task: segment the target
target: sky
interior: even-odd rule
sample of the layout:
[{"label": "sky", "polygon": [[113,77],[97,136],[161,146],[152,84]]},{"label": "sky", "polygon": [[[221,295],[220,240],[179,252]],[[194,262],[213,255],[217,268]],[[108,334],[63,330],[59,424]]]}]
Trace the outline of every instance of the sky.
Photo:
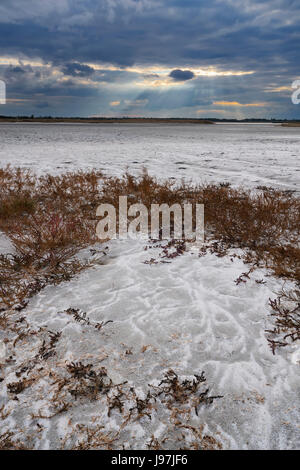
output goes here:
[{"label": "sky", "polygon": [[292,83],[300,77],[300,0],[0,0],[0,80],[6,83],[7,104],[0,104],[0,115],[71,116],[121,116],[217,118],[265,118],[300,119],[300,106],[292,103]]}]

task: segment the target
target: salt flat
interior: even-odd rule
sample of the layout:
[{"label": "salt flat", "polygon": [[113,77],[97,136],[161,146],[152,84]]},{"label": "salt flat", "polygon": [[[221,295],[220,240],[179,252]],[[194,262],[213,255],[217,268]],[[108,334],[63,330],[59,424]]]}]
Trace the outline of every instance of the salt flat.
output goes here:
[{"label": "salt flat", "polygon": [[97,124],[52,124],[19,123],[15,124],[0,124],[0,165],[10,164],[30,168],[38,173],[47,171],[53,173],[80,168],[102,168],[107,174],[120,175],[127,168],[134,173],[139,173],[142,167],[146,167],[151,174],[166,178],[185,179],[201,182],[213,182],[226,181],[247,186],[266,185],[295,190],[299,190],[300,174],[299,163],[300,129],[282,127],[276,124],[227,124],[203,125]]},{"label": "salt flat", "polygon": [[[113,241],[107,244],[107,255],[101,253],[103,247],[97,246],[99,263],[67,283],[45,289],[33,298],[24,312],[32,328],[45,327],[52,331],[61,331],[62,335],[57,348],[59,361],[82,361],[105,366],[115,384],[128,380],[142,396],[146,394],[148,385],[161,379],[165,371],[171,368],[184,378],[205,371],[211,393],[224,396],[209,406],[202,406],[189,423],[194,426],[205,424],[206,432],[216,437],[225,449],[295,449],[300,447],[300,400],[299,344],[277,350],[275,357],[268,345],[265,330],[273,326],[268,302],[286,283],[273,277],[265,270],[256,270],[245,284],[236,285],[235,280],[246,268],[241,259],[219,258],[212,254],[199,257],[197,252],[190,251],[168,263],[144,264],[147,260],[158,257],[159,249],[152,247],[145,250],[146,242],[140,240]],[[0,126],[0,165],[8,163],[27,167],[38,173],[59,172],[81,168],[102,168],[106,174],[120,175],[127,168],[138,174],[143,166],[159,177],[187,178],[194,181],[229,182],[246,186],[267,185],[299,191],[299,154],[300,130],[270,125],[161,126],[121,125],[5,125]],[[35,448],[57,448],[68,431],[68,422],[90,424],[95,418],[109,430],[117,430],[120,423],[120,414],[116,409],[109,420],[103,401],[81,404],[80,399],[70,410],[49,420],[39,420],[43,427],[35,444]],[[124,428],[120,435],[120,444],[133,448],[144,448],[151,435],[161,440],[168,434],[167,448],[176,447],[169,432],[170,422],[167,412],[163,409]],[[1,422],[3,430],[29,428],[37,423],[30,418],[30,413],[42,410],[46,415],[49,408],[46,383],[31,387],[19,396],[20,402],[10,400],[11,415]],[[95,322],[113,320],[100,333],[79,325],[62,311],[71,307],[81,309]],[[17,363],[11,365],[0,393],[0,402],[8,403],[5,384],[16,380],[14,372],[31,353],[35,344],[19,342]],[[92,257],[87,249],[81,257]],[[255,283],[263,278],[265,284]],[[3,242],[2,251],[9,245]]]}]

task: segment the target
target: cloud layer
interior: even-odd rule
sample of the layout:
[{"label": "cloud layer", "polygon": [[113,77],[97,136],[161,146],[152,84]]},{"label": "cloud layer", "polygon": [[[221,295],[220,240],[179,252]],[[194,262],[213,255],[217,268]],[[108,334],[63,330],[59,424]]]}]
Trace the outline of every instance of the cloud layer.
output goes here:
[{"label": "cloud layer", "polygon": [[[0,108],[1,114],[103,115],[196,116],[205,112],[207,116],[226,117],[275,117],[300,118],[300,106],[292,105],[290,87],[293,81],[300,77],[300,3],[295,0],[69,0],[2,0],[0,6],[0,78],[7,83],[8,104]],[[240,104],[236,105],[220,105],[221,102]]]}]

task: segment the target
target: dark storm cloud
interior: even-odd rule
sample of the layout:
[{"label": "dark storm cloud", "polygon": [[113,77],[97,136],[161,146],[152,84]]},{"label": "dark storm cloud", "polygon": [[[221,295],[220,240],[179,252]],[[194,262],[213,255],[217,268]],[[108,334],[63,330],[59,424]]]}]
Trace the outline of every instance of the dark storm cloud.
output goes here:
[{"label": "dark storm cloud", "polygon": [[[299,21],[300,9],[299,2],[288,0],[270,0],[266,1],[250,0],[191,0],[187,1],[161,0],[43,0],[2,0],[0,7],[0,19],[2,34],[0,34],[0,50],[3,55],[9,52],[24,53],[34,57],[40,57],[47,61],[59,60],[83,62],[100,61],[110,62],[121,65],[131,65],[135,63],[167,63],[171,65],[184,64],[189,58],[202,64],[228,64],[228,57],[233,67],[246,67],[256,64],[263,58],[277,57],[279,66],[283,59],[282,53],[291,58],[300,57],[294,42],[299,38]],[[294,43],[294,47],[289,47],[290,42]]]},{"label": "dark storm cloud", "polygon": [[[299,113],[300,106],[291,107],[286,101],[286,112],[280,94],[264,92],[266,88],[288,87],[299,75],[300,54],[298,45],[300,41],[300,3],[295,0],[84,0],[0,0],[0,57],[14,57],[21,60],[20,64],[3,72],[0,68],[0,77],[8,79],[8,88],[18,95],[44,93],[43,102],[49,101],[47,97],[62,93],[75,96],[101,96],[101,111],[109,110],[109,101],[137,100],[141,89],[133,89],[137,78],[123,69],[136,64],[143,66],[160,65],[171,70],[169,77],[171,82],[183,82],[177,90],[149,90],[151,98],[145,108],[150,110],[163,96],[162,109],[173,109],[179,100],[182,108],[191,107],[191,96],[206,94],[206,101],[217,99],[223,94],[223,100],[267,101],[274,103],[274,111],[278,112],[277,103],[283,112]],[[226,76],[215,81],[211,76],[205,84],[193,73],[193,67],[199,69],[207,67],[216,67],[222,71],[255,71],[255,75],[233,78]],[[69,79],[62,83],[61,77],[51,76],[51,71],[22,65],[25,59],[38,60],[55,67]],[[114,64],[119,70],[95,70],[90,64]],[[156,71],[142,75],[147,79],[154,79]],[[114,90],[105,87],[105,83],[116,86]],[[130,89],[125,90],[125,85],[131,81]],[[176,93],[180,93],[180,100],[176,99]],[[194,86],[194,95],[189,88]],[[96,91],[97,82],[100,88]],[[195,97],[194,106],[198,103]],[[199,91],[200,85],[205,87]]]},{"label": "dark storm cloud", "polygon": [[170,72],[169,76],[176,81],[185,81],[193,79],[195,75],[194,74],[192,71],[187,70],[175,69]]},{"label": "dark storm cloud", "polygon": [[23,68],[19,66],[18,66],[11,68],[11,73],[14,74],[26,74],[26,70]]},{"label": "dark storm cloud", "polygon": [[79,62],[75,62],[73,63],[68,63],[64,66],[62,67],[62,71],[63,71],[65,75],[69,75],[77,77],[86,77],[91,75],[94,73],[94,69],[91,67],[87,65],[78,63]]}]

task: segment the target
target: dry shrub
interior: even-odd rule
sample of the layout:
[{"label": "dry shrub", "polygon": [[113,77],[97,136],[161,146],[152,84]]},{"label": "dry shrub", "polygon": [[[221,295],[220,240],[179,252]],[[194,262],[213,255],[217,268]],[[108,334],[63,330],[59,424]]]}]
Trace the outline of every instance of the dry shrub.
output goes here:
[{"label": "dry shrub", "polygon": [[89,264],[77,260],[73,257],[80,249],[97,241],[95,234],[96,219],[95,214],[95,209],[100,202],[98,187],[98,183],[101,173],[95,171],[87,172],[68,173],[62,176],[54,176],[48,175],[38,178],[27,170],[13,169],[9,167],[0,170],[0,229],[10,238],[15,250],[14,254],[0,256],[0,295],[5,306],[11,307],[36,293],[47,284],[52,283],[56,284],[62,281],[71,279],[78,272]]},{"label": "dry shrub", "polygon": [[232,188],[228,185],[195,185],[183,183],[179,184],[168,181],[160,182],[145,172],[139,178],[126,173],[122,178],[108,178],[103,181],[101,195],[104,202],[112,204],[117,208],[119,203],[119,196],[128,196],[128,204],[143,203],[150,210],[151,204],[180,204],[189,203],[193,205],[203,203],[205,215],[205,233],[207,241],[214,239],[222,243],[219,247],[225,252],[230,248],[242,248],[247,252],[248,261],[270,268],[275,275],[298,281],[300,280],[300,252],[299,241],[300,219],[300,198],[293,195],[292,191],[281,191],[263,187],[253,191],[241,188]]},{"label": "dry shrub", "polygon": [[198,414],[198,407],[202,404],[211,404],[215,399],[224,398],[221,396],[208,396],[209,388],[201,391],[201,384],[207,382],[203,371],[200,375],[195,374],[193,380],[186,379],[181,381],[176,373],[170,369],[165,375],[163,379],[158,386],[151,385],[154,391],[153,396],[156,397],[162,397],[162,399],[167,401],[169,405],[176,403],[183,404],[189,402],[191,398],[197,416]]},{"label": "dry shrub", "polygon": [[184,448],[181,450],[222,450],[222,446],[221,442],[217,440],[214,436],[210,435],[204,434],[204,427],[205,426],[201,425],[197,428],[193,426],[189,425],[179,424],[178,427],[184,431],[182,435],[182,440],[186,443]]},{"label": "dry shrub", "polygon": [[98,425],[91,427],[84,425],[77,425],[75,431],[79,436],[77,443],[72,446],[70,450],[98,450],[102,449],[107,450],[113,450],[115,447],[115,443],[119,436],[119,432],[105,432],[104,426]]},{"label": "dry shrub", "polygon": [[25,446],[22,442],[15,438],[15,434],[12,432],[8,431],[0,435],[0,450],[20,450],[24,451],[25,450],[33,450],[29,447]]},{"label": "dry shrub", "polygon": [[1,204],[0,219],[0,229],[6,232],[13,232],[13,223],[19,223],[23,226],[30,225],[31,217],[28,216],[33,214],[37,217],[46,225],[47,221],[53,217],[59,216],[70,221],[72,220],[77,223],[90,218],[95,219],[95,208],[99,203],[99,191],[98,184],[99,180],[102,176],[101,172],[96,171],[69,173],[58,176],[49,175],[38,177],[28,171],[19,168],[13,169],[9,166],[4,169],[0,169],[0,200]]},{"label": "dry shrub", "polygon": [[[95,234],[96,224],[96,209],[100,203],[109,203],[118,208],[119,196],[128,196],[128,204],[143,203],[149,210],[152,203],[171,205],[189,203],[193,205],[203,203],[205,207],[205,231],[207,240],[218,240],[216,252],[221,249],[220,256],[225,255],[229,248],[243,248],[246,254],[246,261],[255,265],[269,268],[277,276],[300,282],[300,256],[299,239],[300,217],[300,198],[293,195],[291,191],[281,191],[270,188],[260,187],[255,191],[239,188],[231,188],[229,184],[212,185],[196,185],[166,181],[160,181],[144,171],[140,177],[135,177],[127,173],[121,178],[113,177],[107,178],[99,171],[78,171],[57,176],[47,175],[38,177],[26,170],[7,167],[0,170],[0,229],[9,236],[17,252],[10,256],[1,256],[0,261],[1,272],[0,279],[1,294],[6,305],[13,306],[17,298],[22,302],[26,296],[26,286],[31,285],[29,290],[32,295],[49,282],[57,283],[68,279],[86,266],[73,258],[80,249],[98,241]],[[27,283],[20,282],[25,276]],[[194,213],[194,227],[196,222]]]},{"label": "dry shrub", "polygon": [[272,310],[271,316],[275,318],[275,329],[266,331],[269,333],[268,341],[274,355],[276,348],[288,346],[292,343],[300,340],[300,290],[298,289],[286,291],[282,290],[276,299],[269,299],[269,304]]}]

